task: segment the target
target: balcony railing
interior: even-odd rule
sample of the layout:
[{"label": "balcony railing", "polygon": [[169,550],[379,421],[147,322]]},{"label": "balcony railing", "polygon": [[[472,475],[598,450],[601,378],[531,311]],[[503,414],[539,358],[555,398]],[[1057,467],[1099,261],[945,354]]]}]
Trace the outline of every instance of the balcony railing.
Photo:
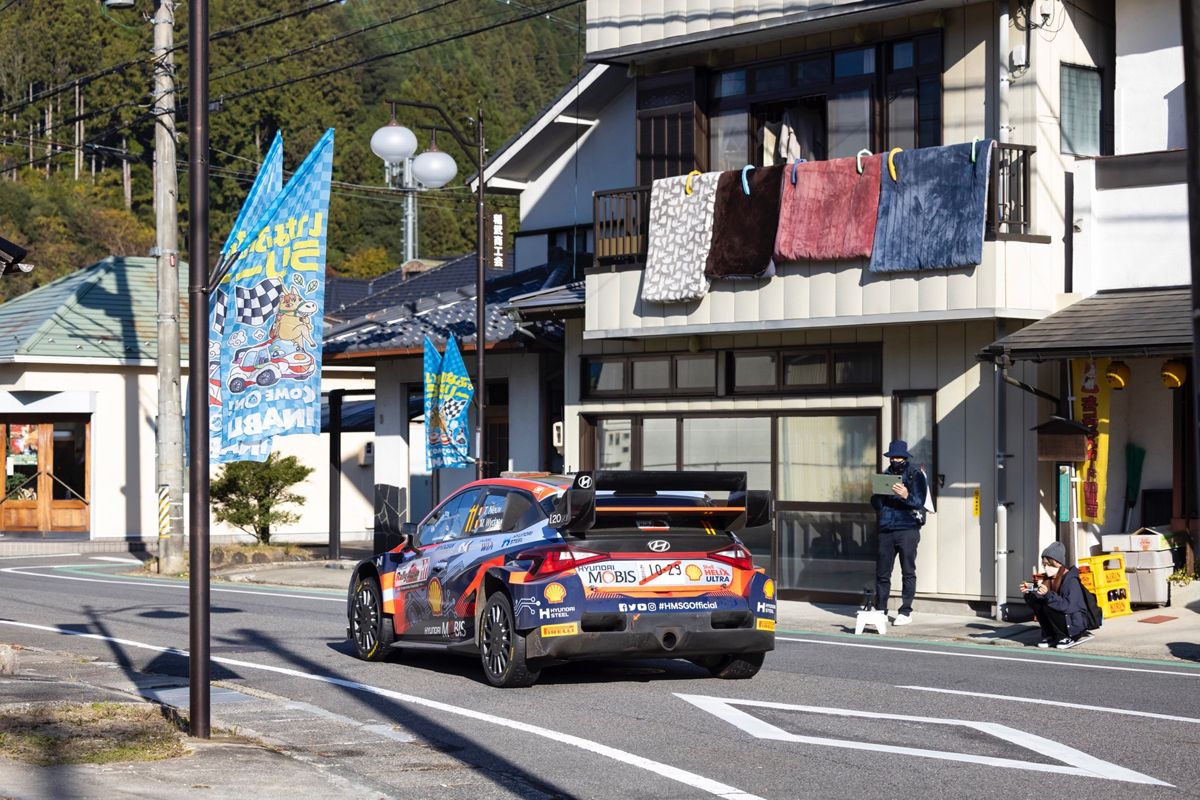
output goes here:
[{"label": "balcony railing", "polygon": [[[595,267],[609,269],[623,266],[642,266],[647,254],[650,201],[650,186],[594,192],[594,217]],[[989,239],[1049,242],[1049,237],[1033,235],[1031,215],[1032,161],[1037,149],[1032,145],[998,143],[993,151],[987,213],[987,231]]]}]

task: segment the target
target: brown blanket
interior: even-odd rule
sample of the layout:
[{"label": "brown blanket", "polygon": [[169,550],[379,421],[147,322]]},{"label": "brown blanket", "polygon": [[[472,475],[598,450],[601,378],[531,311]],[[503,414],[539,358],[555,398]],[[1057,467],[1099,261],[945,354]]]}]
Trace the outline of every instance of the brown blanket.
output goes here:
[{"label": "brown blanket", "polygon": [[778,231],[775,243],[775,260],[781,262],[804,260],[831,260],[869,258],[872,252],[880,194],[881,154],[863,158],[863,174],[857,172],[857,159],[853,157],[796,164],[796,183],[791,182],[792,165],[787,166],[784,176]]},{"label": "brown blanket", "polygon": [[784,166],[755,168],[747,174],[750,195],[744,194],[741,170],[722,172],[716,191],[712,241],[706,263],[705,276],[711,279],[726,278],[757,278],[769,273],[774,267],[772,259],[780,210],[780,185]]}]

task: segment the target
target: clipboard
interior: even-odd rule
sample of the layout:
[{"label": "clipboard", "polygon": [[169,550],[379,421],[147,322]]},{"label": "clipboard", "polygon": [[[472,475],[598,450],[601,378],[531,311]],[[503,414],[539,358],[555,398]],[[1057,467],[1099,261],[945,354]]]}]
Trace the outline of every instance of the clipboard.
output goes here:
[{"label": "clipboard", "polygon": [[891,487],[897,482],[902,481],[903,476],[899,475],[885,474],[872,474],[871,479],[872,495],[893,495]]}]

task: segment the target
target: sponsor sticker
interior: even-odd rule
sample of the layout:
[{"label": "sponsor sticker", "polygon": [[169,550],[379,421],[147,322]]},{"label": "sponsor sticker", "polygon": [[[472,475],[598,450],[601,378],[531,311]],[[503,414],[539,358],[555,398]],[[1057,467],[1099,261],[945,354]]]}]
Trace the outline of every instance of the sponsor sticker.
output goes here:
[{"label": "sponsor sticker", "polygon": [[428,576],[430,563],[429,558],[419,558],[398,566],[395,573],[395,587],[400,588],[415,585],[424,581]]},{"label": "sponsor sticker", "polygon": [[776,623],[774,619],[758,618],[756,620],[756,629],[759,630],[775,632],[776,627]]},{"label": "sponsor sticker", "polygon": [[586,590],[610,591],[627,587],[660,590],[706,587],[715,588],[727,588],[733,581],[733,569],[727,565],[705,560],[615,560],[582,565],[575,569]]},{"label": "sponsor sticker", "polygon": [[774,598],[775,594],[775,585],[773,580],[768,578],[763,585],[763,592],[765,597],[769,600]]},{"label": "sponsor sticker", "polygon": [[545,638],[574,635],[579,634],[579,626],[578,622],[544,625],[540,627],[540,635]]},{"label": "sponsor sticker", "polygon": [[525,597],[517,600],[514,606],[514,611],[517,616],[526,611],[534,615],[541,604],[537,598]]},{"label": "sponsor sticker", "polygon": [[756,606],[756,613],[758,614],[775,616],[776,612],[776,605],[773,603],[759,601]]},{"label": "sponsor sticker", "polygon": [[440,615],[442,612],[444,596],[441,584],[436,578],[429,584],[428,593],[428,600],[432,610],[435,615]]},{"label": "sponsor sticker", "polygon": [[566,590],[564,586],[557,581],[546,586],[543,593],[545,598],[548,602],[556,604],[562,602],[565,598],[566,594]]},{"label": "sponsor sticker", "polygon": [[555,620],[568,619],[576,614],[576,606],[556,606],[554,607],[547,607],[538,609],[537,614],[538,618],[542,620]]}]

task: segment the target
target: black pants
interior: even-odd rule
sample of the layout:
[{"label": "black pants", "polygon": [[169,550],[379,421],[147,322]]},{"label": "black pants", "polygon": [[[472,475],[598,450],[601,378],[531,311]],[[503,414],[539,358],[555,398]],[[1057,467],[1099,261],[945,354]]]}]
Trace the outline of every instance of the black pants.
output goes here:
[{"label": "black pants", "polygon": [[1043,636],[1057,641],[1069,637],[1068,626],[1065,613],[1049,607],[1045,599],[1034,593],[1024,593],[1025,602],[1033,609],[1040,626]]},{"label": "black pants", "polygon": [[902,575],[902,602],[898,613],[904,615],[911,614],[916,582],[916,557],[920,536],[919,529],[907,529],[896,531],[880,531],[879,536],[879,548],[876,575],[876,609],[886,610],[891,586],[891,576],[896,556],[899,555]]}]

